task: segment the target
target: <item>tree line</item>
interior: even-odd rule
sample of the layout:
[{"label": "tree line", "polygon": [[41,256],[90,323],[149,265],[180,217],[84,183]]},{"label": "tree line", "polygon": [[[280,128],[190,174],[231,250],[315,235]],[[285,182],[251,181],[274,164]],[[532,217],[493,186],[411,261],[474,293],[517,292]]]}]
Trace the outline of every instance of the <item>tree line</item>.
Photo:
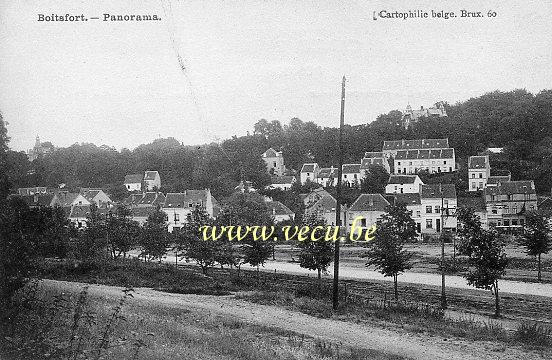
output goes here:
[{"label": "tree line", "polygon": [[[286,167],[299,170],[304,162],[317,162],[322,166],[336,165],[338,156],[338,127],[322,127],[311,121],[305,122],[295,117],[285,125],[279,121],[262,119],[255,123],[251,134],[233,137],[222,142],[195,146],[184,146],[175,138],[159,139],[131,150],[125,149],[118,151],[111,146],[83,143],[60,148],[30,164],[24,154],[7,149],[4,158],[6,173],[12,189],[27,186],[56,186],[62,182],[69,187],[104,187],[109,189],[116,198],[123,197],[125,190],[121,186],[125,175],[150,170],[158,170],[162,177],[163,191],[179,191],[192,188],[210,188],[216,197],[227,197],[241,179],[251,180],[258,189],[270,181],[260,156],[269,147],[282,149]],[[545,90],[535,95],[522,89],[508,92],[496,91],[452,105],[444,102],[448,117],[422,118],[406,130],[401,123],[402,112],[395,110],[380,115],[374,122],[355,126],[346,125],[344,131],[344,162],[359,162],[366,151],[380,151],[385,140],[432,138],[448,138],[451,147],[455,147],[459,165],[465,169],[468,156],[475,155],[489,147],[505,147],[502,156],[491,156],[492,169],[510,170],[514,179],[534,179],[538,193],[549,193],[552,186],[552,90]]]}]

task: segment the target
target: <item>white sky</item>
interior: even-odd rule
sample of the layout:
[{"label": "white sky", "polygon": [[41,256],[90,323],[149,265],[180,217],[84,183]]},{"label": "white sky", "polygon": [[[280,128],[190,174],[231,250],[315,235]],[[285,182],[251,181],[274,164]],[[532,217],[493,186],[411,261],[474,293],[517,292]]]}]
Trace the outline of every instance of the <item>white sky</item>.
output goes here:
[{"label": "white sky", "polygon": [[[59,146],[85,142],[131,148],[159,137],[173,136],[186,144],[197,144],[246,133],[260,117],[285,123],[293,116],[325,126],[338,125],[341,76],[347,75],[346,122],[352,124],[371,122],[378,114],[405,107],[409,102],[415,109],[443,100],[453,103],[497,89],[506,91],[521,87],[533,92],[552,88],[552,2],[506,1],[456,1],[442,6],[443,1],[250,1],[171,1],[178,47],[188,66],[192,89],[179,67],[171,43],[169,18],[165,16],[161,1],[4,1],[0,2],[0,110],[7,122],[12,148],[20,150],[32,147],[36,135]],[[453,11],[459,14],[460,10],[497,11],[497,18],[472,19],[372,20],[373,10],[404,11],[420,9]],[[88,17],[116,14],[158,14],[163,20],[156,22],[107,22],[91,20],[83,23],[37,22],[38,13],[49,14],[82,13]]]}]

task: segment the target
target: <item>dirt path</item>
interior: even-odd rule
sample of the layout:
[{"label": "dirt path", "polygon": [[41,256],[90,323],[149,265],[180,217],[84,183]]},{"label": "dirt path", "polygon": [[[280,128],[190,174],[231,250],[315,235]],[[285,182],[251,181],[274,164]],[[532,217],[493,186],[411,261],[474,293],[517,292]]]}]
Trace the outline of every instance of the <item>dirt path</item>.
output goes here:
[{"label": "dirt path", "polygon": [[[237,299],[233,296],[220,296],[187,295],[164,293],[145,288],[137,288],[133,300],[145,306],[165,306],[169,308],[184,308],[194,311],[231,317],[247,322],[290,331],[357,348],[373,349],[414,359],[456,359],[460,360],[481,359],[541,359],[536,353],[529,353],[520,349],[508,348],[504,345],[487,342],[472,342],[389,330],[362,324],[357,324],[330,319],[322,319],[278,307],[256,304]],[[119,297],[121,288],[101,285],[90,285],[90,294],[95,296],[110,297]],[[45,286],[58,288],[62,291],[77,291],[85,284],[48,280],[44,280]]]}]

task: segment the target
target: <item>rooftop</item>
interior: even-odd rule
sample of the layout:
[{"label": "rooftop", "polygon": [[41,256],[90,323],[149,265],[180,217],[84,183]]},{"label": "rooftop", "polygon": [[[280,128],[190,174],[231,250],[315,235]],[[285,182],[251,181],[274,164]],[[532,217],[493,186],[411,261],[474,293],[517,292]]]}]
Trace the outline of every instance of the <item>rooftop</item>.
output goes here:
[{"label": "rooftop", "polygon": [[290,209],[280,202],[278,201],[267,201],[266,204],[268,208],[270,213],[273,215],[292,215],[294,214]]},{"label": "rooftop", "polygon": [[452,198],[456,198],[456,192],[454,184],[426,184],[421,186],[421,198],[445,198],[449,199]]},{"label": "rooftop", "polygon": [[354,202],[349,209],[351,211],[386,211],[386,208],[391,204],[380,194],[361,194]]},{"label": "rooftop", "polygon": [[317,163],[307,163],[302,165],[301,173],[310,172],[308,173],[314,172],[315,169],[317,165]]},{"label": "rooftop", "polygon": [[143,179],[143,175],[141,174],[132,174],[130,175],[126,175],[125,177],[124,184],[132,184],[141,183]]},{"label": "rooftop", "polygon": [[388,180],[388,184],[414,184],[417,177],[419,176],[415,175],[391,175]]},{"label": "rooftop", "polygon": [[471,169],[484,169],[488,167],[489,165],[489,160],[488,156],[470,156],[468,160],[468,168]]},{"label": "rooftop", "polygon": [[408,140],[384,141],[383,150],[403,150],[424,149],[447,148],[449,147],[448,138],[446,139],[428,139]]}]

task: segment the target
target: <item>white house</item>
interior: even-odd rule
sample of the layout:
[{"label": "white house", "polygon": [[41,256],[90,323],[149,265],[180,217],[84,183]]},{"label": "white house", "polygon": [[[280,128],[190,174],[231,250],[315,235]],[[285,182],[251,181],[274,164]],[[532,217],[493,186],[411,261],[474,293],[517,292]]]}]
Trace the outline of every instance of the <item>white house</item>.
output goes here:
[{"label": "white house", "polygon": [[321,168],[318,174],[317,181],[317,183],[323,186],[324,187],[333,186],[337,184],[337,175],[338,169],[332,166],[333,167],[327,168]]},{"label": "white house", "polygon": [[180,229],[187,221],[188,214],[191,214],[194,209],[199,208],[204,209],[209,216],[214,217],[214,200],[209,189],[203,190],[187,190],[181,193],[167,193],[164,205],[162,206],[162,210],[168,215],[168,231],[172,232],[176,229]]},{"label": "white house", "polygon": [[145,189],[145,191],[155,191],[160,189],[161,187],[161,179],[159,174],[158,171],[145,171],[144,178],[143,178]]},{"label": "white house", "polygon": [[455,159],[455,153],[453,148],[445,148],[441,149],[428,149],[406,150],[398,150],[394,159],[394,174],[415,174],[421,171],[426,171],[432,174],[436,173],[451,172],[455,171],[456,166]]},{"label": "white house", "polygon": [[418,175],[391,175],[386,186],[385,191],[387,194],[408,193],[420,193],[420,185],[424,185],[422,181]]},{"label": "white house", "polygon": [[361,194],[355,201],[348,210],[347,221],[350,228],[357,217],[360,221],[355,222],[355,226],[365,229],[369,228],[377,222],[386,211],[390,203],[380,194]]},{"label": "white house", "polygon": [[127,175],[125,176],[124,185],[128,191],[141,191],[142,189],[143,174],[132,174],[131,175]]},{"label": "white house", "polygon": [[457,201],[456,192],[454,184],[427,184],[421,186],[420,199],[421,197],[421,217],[422,233],[437,235],[441,233],[443,229],[450,229],[455,232],[457,227],[456,215]]},{"label": "white house", "polygon": [[483,156],[470,156],[468,160],[468,175],[469,191],[474,191],[483,190],[487,185],[490,175],[491,169],[488,155]]},{"label": "white house", "polygon": [[267,166],[267,170],[271,175],[282,176],[285,174],[285,167],[283,155],[281,151],[277,151],[272,148],[267,149],[261,156]]},{"label": "white house", "polygon": [[320,170],[318,163],[305,163],[307,164],[303,164],[300,174],[300,178],[301,184],[305,184],[308,181],[312,182],[316,182],[317,180],[318,174]]},{"label": "white house", "polygon": [[267,201],[266,204],[269,210],[270,215],[274,218],[275,223],[277,223],[288,220],[293,221],[296,215],[287,207],[279,201]]},{"label": "white house", "polygon": [[274,189],[282,189],[280,190],[286,191],[290,189],[295,182],[296,180],[297,179],[293,176],[274,176],[272,177],[271,178],[271,184],[267,187]]},{"label": "white house", "polygon": [[361,164],[344,164],[342,167],[342,181],[343,185],[348,186],[360,186],[361,180],[365,177],[363,173],[362,175],[360,170]]}]

